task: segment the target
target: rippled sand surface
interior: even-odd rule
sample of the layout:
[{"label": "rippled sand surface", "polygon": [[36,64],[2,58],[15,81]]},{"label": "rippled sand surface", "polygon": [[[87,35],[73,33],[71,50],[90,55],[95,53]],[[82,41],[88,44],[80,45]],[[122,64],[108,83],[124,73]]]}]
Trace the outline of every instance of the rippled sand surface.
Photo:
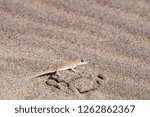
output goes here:
[{"label": "rippled sand surface", "polygon": [[[68,0],[0,0],[0,84],[0,99],[150,99],[150,1],[146,0]],[[28,79],[28,76],[34,73],[41,71],[54,64],[64,62],[76,56],[84,58],[88,61],[87,65],[77,68],[77,73],[73,73],[69,71],[62,72],[60,77],[45,75],[34,79]]]}]

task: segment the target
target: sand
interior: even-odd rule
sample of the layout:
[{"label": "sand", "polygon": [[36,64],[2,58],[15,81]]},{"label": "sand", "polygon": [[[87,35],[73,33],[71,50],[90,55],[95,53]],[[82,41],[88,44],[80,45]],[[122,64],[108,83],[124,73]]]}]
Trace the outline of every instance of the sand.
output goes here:
[{"label": "sand", "polygon": [[[150,99],[150,1],[146,0],[66,0],[0,0],[0,84],[0,99],[25,99],[29,100],[46,99],[127,99]],[[68,71],[63,71],[61,77],[46,75],[30,80],[28,76],[43,70],[49,66],[67,61],[75,57],[80,57],[87,60],[88,64],[78,67],[76,73]]]}]

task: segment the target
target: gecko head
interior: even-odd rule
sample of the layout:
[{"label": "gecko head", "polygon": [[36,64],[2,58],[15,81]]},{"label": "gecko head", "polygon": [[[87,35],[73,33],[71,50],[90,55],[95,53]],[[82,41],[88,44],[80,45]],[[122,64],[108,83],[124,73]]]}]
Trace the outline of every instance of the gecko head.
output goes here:
[{"label": "gecko head", "polygon": [[80,65],[86,64],[89,63],[85,60],[81,58],[79,64]]}]

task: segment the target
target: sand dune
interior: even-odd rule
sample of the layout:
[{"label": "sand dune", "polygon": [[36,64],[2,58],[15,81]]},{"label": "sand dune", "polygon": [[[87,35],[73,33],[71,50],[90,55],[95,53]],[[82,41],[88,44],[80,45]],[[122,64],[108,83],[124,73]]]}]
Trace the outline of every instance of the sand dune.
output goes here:
[{"label": "sand dune", "polygon": [[[124,0],[49,0],[0,0],[0,83],[1,81],[0,90],[0,99],[150,99],[150,11],[150,2],[147,0],[132,0],[130,1]],[[50,77],[48,75],[37,78],[33,80],[27,78],[27,76],[45,69],[49,66],[58,63],[64,62],[76,56],[84,58],[88,61],[87,65],[77,68],[78,72],[74,74],[74,73],[68,71],[64,71],[61,78],[57,78],[56,76]],[[79,72],[82,76],[78,76]]]}]

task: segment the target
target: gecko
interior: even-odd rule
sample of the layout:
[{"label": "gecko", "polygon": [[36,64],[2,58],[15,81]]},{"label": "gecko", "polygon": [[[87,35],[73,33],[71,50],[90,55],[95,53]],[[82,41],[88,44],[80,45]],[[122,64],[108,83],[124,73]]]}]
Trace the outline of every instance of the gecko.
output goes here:
[{"label": "gecko", "polygon": [[48,67],[49,68],[45,70],[37,73],[31,76],[28,77],[32,79],[33,78],[34,78],[42,76],[48,74],[54,74],[54,73],[58,75],[60,77],[59,71],[70,70],[74,72],[75,72],[75,69],[77,66],[87,64],[87,61],[81,58],[75,57],[77,58],[74,58],[64,63],[60,64],[56,64],[52,66]]}]

